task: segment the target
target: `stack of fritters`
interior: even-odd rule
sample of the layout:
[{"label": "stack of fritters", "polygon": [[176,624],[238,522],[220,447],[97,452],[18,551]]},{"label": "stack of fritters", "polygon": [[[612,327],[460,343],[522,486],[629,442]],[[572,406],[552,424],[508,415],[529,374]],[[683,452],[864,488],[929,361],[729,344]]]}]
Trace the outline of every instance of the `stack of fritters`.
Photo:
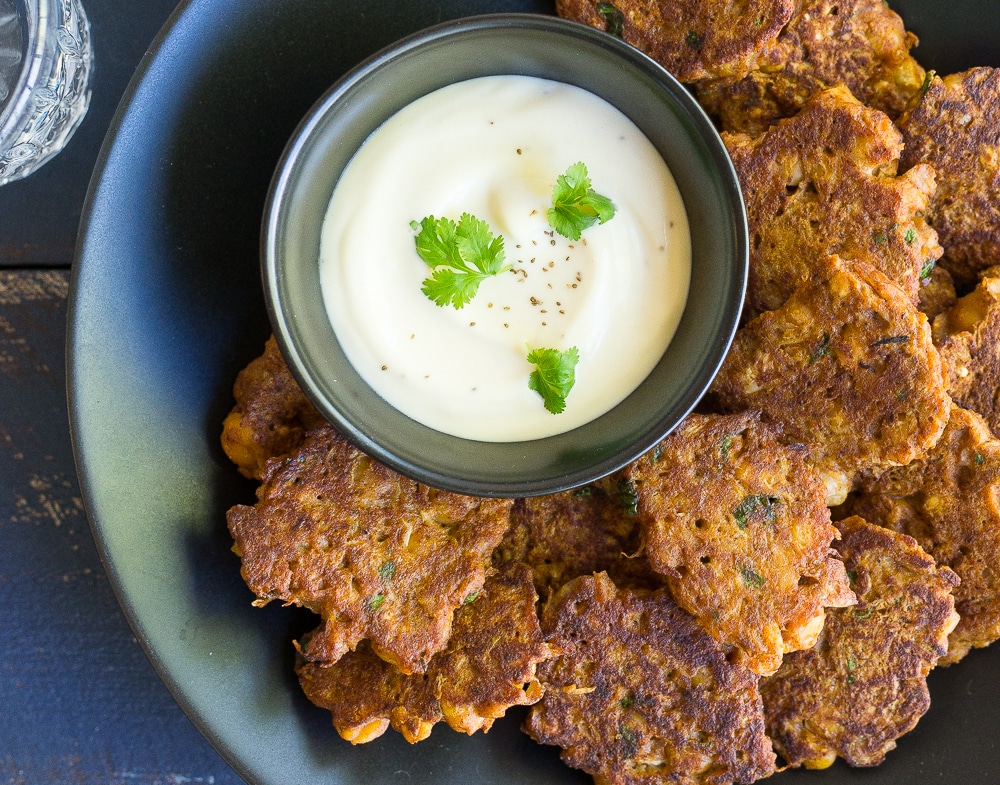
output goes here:
[{"label": "stack of fritters", "polygon": [[647,557],[655,570],[663,574],[676,601],[696,618],[710,635],[731,651],[730,659],[759,674],[772,673],[780,664],[784,653],[811,646],[823,625],[824,607],[839,607],[855,603],[842,566],[829,547],[837,532],[830,522],[824,485],[805,462],[803,449],[781,444],[778,429],[761,423],[755,414],[690,416],[655,451],[631,465],[624,473],[635,486]]},{"label": "stack of fritters", "polygon": [[454,730],[471,734],[486,729],[511,706],[535,703],[543,692],[535,674],[536,666],[551,655],[541,633],[535,610],[536,595],[528,567],[513,563],[486,579],[483,590],[470,598],[456,611],[452,633],[445,649],[434,656],[423,674],[405,675],[363,645],[333,664],[303,661],[297,671],[305,694],[317,705],[331,711],[335,728],[345,739],[355,744],[367,742],[382,734],[390,724],[412,744],[427,738],[434,724],[444,719]]},{"label": "stack of fritters", "polygon": [[698,98],[725,130],[759,134],[782,118],[793,116],[819,91],[842,84],[867,105],[885,112],[892,117],[898,116],[920,89],[925,77],[925,71],[908,53],[918,40],[905,29],[902,19],[881,0],[797,0],[795,12],[789,22],[768,46],[757,67],[746,77],[703,80],[695,85]]},{"label": "stack of fritters", "polygon": [[944,664],[956,663],[973,647],[984,647],[1000,638],[1000,444],[983,420],[973,412],[953,406],[947,427],[940,441],[924,459],[887,471],[879,477],[869,479],[852,506],[853,511],[875,522],[912,537],[941,564],[950,568],[962,579],[954,594],[961,622],[952,634]]},{"label": "stack of fritters", "polygon": [[780,307],[796,288],[821,272],[825,258],[831,254],[869,263],[895,282],[916,303],[924,266],[942,255],[935,234],[923,217],[934,189],[933,168],[922,164],[897,177],[896,169],[902,147],[900,135],[886,115],[861,104],[842,86],[816,94],[796,117],[781,122],[757,138],[741,134],[723,135],[744,191],[751,242],[747,302],[751,315]]},{"label": "stack of fritters", "polygon": [[947,648],[948,634],[957,621],[951,591],[959,579],[946,567],[938,567],[913,539],[853,517],[837,523],[843,538],[835,545],[843,557],[859,602],[855,607],[831,610],[816,647],[788,655],[777,673],[761,682],[768,732],[780,754],[789,765],[825,769],[838,755],[854,766],[878,765],[900,736],[912,729],[931,704],[925,677]]},{"label": "stack of fritters", "polygon": [[405,673],[424,672],[432,655],[443,649],[450,635],[453,612],[482,587],[490,554],[508,527],[510,501],[466,497],[429,488],[398,475],[357,450],[327,425],[309,432],[300,448],[287,457],[267,463],[256,506],[237,505],[229,510],[228,523],[242,561],[243,576],[262,604],[275,599],[304,606],[318,613],[324,622],[303,650],[308,660],[334,662],[367,638],[375,652]]},{"label": "stack of fritters", "polygon": [[876,472],[920,458],[937,442],[948,418],[948,405],[940,359],[933,346],[929,325],[900,289],[874,268],[832,257],[826,261],[824,275],[800,287],[779,310],[765,312],[740,330],[711,390],[726,411],[760,410],[767,420],[780,424],[788,438],[810,445],[809,460],[826,483],[828,504],[841,504],[863,471]]},{"label": "stack of fritters", "polygon": [[564,762],[594,775],[596,782],[617,785],[662,783],[727,785],[732,782],[749,783],[773,773],[775,757],[765,734],[757,676],[742,666],[730,663],[713,639],[663,591],[618,590],[604,572],[572,581],[551,597],[543,612],[542,627],[558,656],[539,667],[539,676],[547,688],[541,701],[533,706],[525,729],[536,741],[561,747]]},{"label": "stack of fritters", "polygon": [[469,733],[486,729],[511,706],[535,702],[541,694],[534,667],[550,654],[540,634],[530,569],[514,563],[495,571],[488,564],[489,554],[508,526],[510,501],[472,499],[440,492],[409,481],[359,453],[322,420],[294,381],[272,336],[263,353],[240,373],[233,391],[237,403],[223,425],[223,448],[244,474],[262,479],[256,507],[235,506],[228,516],[248,584],[258,596],[257,606],[275,598],[313,608],[322,618],[321,626],[298,642],[300,680],[308,697],[332,710],[335,728],[355,744],[377,738],[390,724],[412,742],[425,738],[435,723],[443,719],[453,728]]},{"label": "stack of fritters", "polygon": [[[264,465],[257,506],[235,506],[228,515],[245,577],[262,604],[275,598],[313,608],[323,621],[299,643],[298,677],[308,698],[331,711],[336,730],[353,744],[371,741],[391,726],[412,742],[420,741],[442,720],[460,732],[486,731],[510,706],[538,703],[525,728],[538,740],[563,747],[565,759],[605,782],[749,783],[773,771],[773,756],[764,729],[756,672],[771,672],[785,653],[813,645],[826,614],[854,602],[843,564],[829,546],[836,536],[824,504],[825,487],[805,460],[806,450],[752,413],[692,416],[658,448],[619,474],[577,491],[513,502],[471,499],[429,489],[399,476],[364,456],[325,424],[274,440],[268,418],[246,418],[244,413],[268,407],[273,422],[294,423],[306,407],[287,374],[271,342],[241,376],[238,407],[227,421],[223,439],[251,447],[235,453]],[[543,628],[539,629],[535,585],[544,599]]]}]

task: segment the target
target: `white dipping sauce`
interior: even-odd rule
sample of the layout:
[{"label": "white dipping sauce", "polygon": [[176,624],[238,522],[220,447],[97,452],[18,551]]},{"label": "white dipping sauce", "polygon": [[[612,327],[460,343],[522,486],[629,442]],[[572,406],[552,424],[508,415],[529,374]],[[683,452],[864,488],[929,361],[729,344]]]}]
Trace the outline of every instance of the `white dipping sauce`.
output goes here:
[{"label": "white dipping sauce", "polygon": [[[686,213],[676,185],[660,155],[635,125],[611,105],[583,89],[532,77],[494,76],[453,84],[409,104],[375,131],[353,157],[336,186],[323,226],[320,263],[322,293],[331,322],[349,360],[375,391],[398,410],[433,429],[469,439],[498,442],[536,439],[574,429],[613,408],[641,383],[658,362],[676,330],[688,293],[691,251]],[[411,222],[429,215],[457,220],[467,211],[504,236],[506,260],[514,269],[485,280],[470,303],[459,309],[437,306],[420,291],[431,270],[416,252]],[[612,199],[618,212],[610,221],[585,229],[577,242],[552,231],[546,218],[557,177],[578,160],[587,166],[594,191]],[[580,351],[575,384],[560,415],[547,411],[539,394],[529,389],[528,347],[564,350],[574,346]]]}]

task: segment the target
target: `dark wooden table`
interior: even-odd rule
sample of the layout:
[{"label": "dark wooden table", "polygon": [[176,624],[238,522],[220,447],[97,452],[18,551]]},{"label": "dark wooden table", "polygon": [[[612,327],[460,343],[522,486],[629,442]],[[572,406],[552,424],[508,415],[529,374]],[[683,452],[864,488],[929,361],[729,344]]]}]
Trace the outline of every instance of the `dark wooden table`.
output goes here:
[{"label": "dark wooden table", "polygon": [[104,785],[207,783],[223,785],[242,782],[189,721],[155,673],[121,613],[101,563],[86,518],[71,451],[65,392],[65,342],[67,295],[77,230],[88,182],[109,123],[135,69],[160,28],[173,11],[176,0],[82,0],[92,24],[96,58],[92,102],[88,115],[65,151],[28,178],[0,189],[0,626],[0,783],[100,783]]}]

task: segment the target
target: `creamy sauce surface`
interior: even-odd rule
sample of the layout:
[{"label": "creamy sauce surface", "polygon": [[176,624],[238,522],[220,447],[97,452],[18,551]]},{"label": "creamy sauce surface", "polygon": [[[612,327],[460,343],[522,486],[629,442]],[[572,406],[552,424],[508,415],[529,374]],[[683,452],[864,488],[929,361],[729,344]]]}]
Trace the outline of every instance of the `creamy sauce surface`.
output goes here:
[{"label": "creamy sauce surface", "polygon": [[[674,180],[655,148],[621,112],[591,93],[560,83],[523,76],[494,76],[454,84],[414,101],[377,129],[354,156],[336,186],[323,227],[320,266],[323,298],[336,334],[353,366],[378,394],[409,417],[442,432],[481,441],[515,441],[541,438],[575,428],[610,410],[640,384],[658,362],[674,333],[688,294],[691,250],[686,213]],[[503,235],[508,271],[484,281],[472,301],[460,309],[437,306],[420,291],[431,270],[416,252],[411,222],[429,215],[456,220],[466,211],[489,223],[493,233]],[[578,160],[586,165],[595,191],[612,199],[618,212],[610,221],[585,229],[580,240],[572,241],[551,230],[546,217],[557,177]],[[528,347],[564,350],[576,346],[579,353],[575,384],[560,415],[547,411],[539,394],[529,388]]]}]

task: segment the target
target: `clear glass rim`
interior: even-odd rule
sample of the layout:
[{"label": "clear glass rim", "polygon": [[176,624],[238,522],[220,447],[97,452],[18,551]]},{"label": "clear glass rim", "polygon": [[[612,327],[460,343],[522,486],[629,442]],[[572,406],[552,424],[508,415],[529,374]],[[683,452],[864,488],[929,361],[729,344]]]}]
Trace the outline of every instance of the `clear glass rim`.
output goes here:
[{"label": "clear glass rim", "polygon": [[28,16],[28,26],[25,32],[28,44],[25,48],[25,56],[16,81],[11,87],[11,99],[0,115],[0,139],[5,137],[10,126],[22,124],[20,119],[31,107],[31,86],[37,83],[40,73],[47,73],[59,43],[52,31],[58,24],[58,0],[15,0],[15,7],[20,10],[26,5],[31,12]]}]

